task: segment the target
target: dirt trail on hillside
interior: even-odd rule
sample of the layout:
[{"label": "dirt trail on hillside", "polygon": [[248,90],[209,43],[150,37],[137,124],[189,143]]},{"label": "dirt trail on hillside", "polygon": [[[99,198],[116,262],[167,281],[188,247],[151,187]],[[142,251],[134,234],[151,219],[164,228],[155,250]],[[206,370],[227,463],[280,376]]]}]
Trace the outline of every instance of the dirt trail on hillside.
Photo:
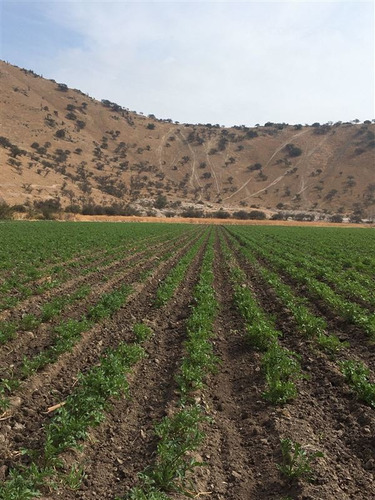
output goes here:
[{"label": "dirt trail on hillside", "polygon": [[[307,130],[298,133],[292,136],[288,141],[284,142],[279,146],[276,149],[270,157],[264,167],[265,169],[269,165],[272,160],[286,145],[290,143],[290,141],[296,137],[306,134],[309,131]],[[247,196],[242,199],[247,199],[253,197],[275,185],[283,179],[287,175],[288,169],[280,176],[273,180],[270,184],[258,191]],[[236,195],[248,185],[253,178],[252,176],[244,182],[236,191],[229,196],[223,198],[224,201],[229,199]]]}]

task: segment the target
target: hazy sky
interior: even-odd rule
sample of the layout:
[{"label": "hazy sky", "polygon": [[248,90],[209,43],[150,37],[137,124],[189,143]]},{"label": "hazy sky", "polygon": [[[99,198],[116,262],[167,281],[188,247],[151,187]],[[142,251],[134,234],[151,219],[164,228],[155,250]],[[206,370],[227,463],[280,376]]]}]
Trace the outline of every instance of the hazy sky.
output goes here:
[{"label": "hazy sky", "polygon": [[132,110],[189,123],[218,123],[223,125],[264,123],[268,121],[294,123],[303,123],[374,119],[374,1],[368,1],[250,1],[134,1],[50,0],[34,1],[0,0],[0,25],[1,35],[0,58],[81,90],[98,99],[108,99]]}]

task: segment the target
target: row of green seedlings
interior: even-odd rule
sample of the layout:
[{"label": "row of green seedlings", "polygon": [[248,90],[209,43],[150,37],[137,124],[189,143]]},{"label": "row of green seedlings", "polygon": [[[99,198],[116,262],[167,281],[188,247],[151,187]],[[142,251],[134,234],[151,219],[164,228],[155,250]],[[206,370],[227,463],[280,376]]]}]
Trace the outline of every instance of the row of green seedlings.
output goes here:
[{"label": "row of green seedlings", "polygon": [[[27,314],[19,321],[0,321],[0,344],[4,344],[15,337],[17,331],[32,331],[42,323],[49,321],[62,312],[65,307],[72,304],[77,301],[82,300],[90,293],[90,287],[86,286],[82,286],[76,291],[63,297],[57,297],[49,302],[44,304],[39,315],[31,314]],[[144,261],[153,253],[155,246],[144,253]],[[110,276],[107,269],[107,274],[102,277],[102,282],[107,281],[110,277],[113,278],[114,274]],[[129,263],[125,269],[130,268],[132,267],[132,263]],[[95,273],[100,271],[100,269],[95,269]],[[124,269],[121,269],[118,274],[122,273]],[[135,247],[135,250],[139,249],[139,247]]]},{"label": "row of green seedlings", "polygon": [[70,489],[78,489],[84,476],[84,468],[74,463],[69,469],[61,458],[61,454],[69,449],[81,449],[91,428],[97,426],[105,419],[105,415],[114,399],[119,399],[129,394],[129,383],[127,377],[136,363],[145,356],[145,350],[140,344],[147,340],[152,334],[151,328],[141,323],[134,325],[133,330],[136,340],[133,344],[120,343],[115,349],[110,349],[99,359],[100,363],[85,373],[79,373],[77,386],[57,411],[50,423],[45,425],[45,438],[43,450],[22,450],[28,465],[22,465],[10,471],[8,479],[0,487],[0,497],[4,500],[29,500],[42,495],[63,485],[67,485]]},{"label": "row of green seedlings", "polygon": [[294,281],[301,284],[306,287],[310,296],[315,299],[321,299],[334,311],[341,316],[348,322],[361,328],[371,339],[375,338],[375,314],[370,312],[356,303],[351,302],[338,295],[326,284],[316,279],[303,269],[297,266],[297,262],[293,262],[280,256],[274,255],[273,251],[257,245],[246,238],[240,238],[236,233],[231,233],[241,242],[250,247],[253,252],[260,257],[268,262],[275,270],[287,275]]},{"label": "row of green seedlings", "polygon": [[[35,283],[36,287],[27,286],[27,283],[32,280],[31,276],[26,282],[21,281],[19,276],[10,279],[2,284],[0,291],[7,292],[14,289],[17,293],[16,296],[11,294],[3,300],[0,305],[0,309],[3,310],[13,307],[26,298],[35,295],[39,295],[62,284],[74,274],[76,274],[79,268],[83,268],[82,274],[89,273],[90,269],[97,270],[99,264],[104,265],[112,260],[116,258],[118,251],[113,257],[111,254],[104,259],[97,260],[97,256],[98,250],[79,260],[74,259],[69,263],[64,262],[60,264],[55,264],[47,271],[44,268],[43,276],[50,274],[50,277],[41,283],[40,279]],[[85,268],[86,264],[94,261],[96,265],[91,268]]]},{"label": "row of green seedlings", "polygon": [[[274,253],[282,257],[286,257],[293,262],[298,262],[298,266],[301,267],[313,277],[328,284],[347,298],[356,301],[360,300],[371,307],[375,305],[375,296],[373,292],[373,281],[370,276],[366,276],[359,272],[333,269],[332,267],[333,263],[326,259],[317,257],[311,258],[311,256],[307,257],[302,252],[301,248],[294,245],[290,241],[290,245],[286,245],[284,241],[279,247],[274,248]],[[336,266],[336,262],[333,264]]]},{"label": "row of green seedlings", "polygon": [[[81,337],[83,333],[91,329],[98,322],[112,316],[118,310],[122,307],[133,290],[131,286],[123,284],[120,288],[109,293],[103,293],[96,304],[89,308],[87,314],[82,316],[80,320],[72,319],[64,320],[54,328],[52,342],[50,347],[32,358],[24,357],[21,366],[21,377],[13,376],[1,380],[0,387],[0,410],[5,411],[9,408],[10,404],[9,396],[19,387],[21,380],[28,377],[37,371],[54,362],[58,359],[60,355],[66,352],[70,352]],[[158,261],[155,261],[155,265],[160,264],[168,259],[175,250],[175,249],[162,255]],[[140,275],[141,281],[144,281],[152,269]]]},{"label": "row of green seedlings", "polygon": [[64,308],[77,302],[82,300],[87,297],[91,290],[89,286],[84,285],[72,293],[64,296],[57,297],[43,305],[39,314],[26,314],[18,321],[8,321],[6,320],[0,321],[0,344],[4,344],[9,341],[15,338],[17,332],[22,331],[31,331],[37,328],[42,323],[48,322],[55,317],[61,314]]},{"label": "row of green seedlings", "polygon": [[132,291],[132,286],[124,285],[118,289],[110,293],[106,293],[101,296],[98,302],[89,309],[86,315],[83,315],[80,320],[72,319],[64,320],[54,328],[52,341],[50,347],[31,358],[24,356],[20,370],[22,376],[11,376],[0,381],[0,410],[5,411],[9,408],[10,404],[9,396],[20,386],[21,381],[49,364],[54,363],[58,359],[60,355],[66,352],[70,352],[81,337],[84,332],[89,330],[98,322],[113,315],[117,310],[121,308]]},{"label": "row of green seedlings", "polygon": [[17,299],[16,293],[32,281],[30,290],[24,290],[26,295],[33,293],[33,288],[50,286],[49,278],[53,278],[54,272],[74,268],[79,268],[87,262],[92,262],[113,251],[130,248],[137,240],[149,241],[154,237],[158,238],[166,233],[174,234],[183,233],[181,229],[171,229],[159,228],[155,225],[141,226],[128,225],[135,231],[129,231],[123,227],[107,224],[68,223],[63,225],[38,223],[12,223],[0,228],[2,236],[0,246],[0,295],[4,294],[4,298],[0,302],[0,308],[4,310],[4,305],[12,306]]},{"label": "row of green seedlings", "polygon": [[344,273],[349,280],[359,281],[368,284],[368,278],[373,276],[374,272],[375,264],[374,252],[370,253],[373,246],[373,234],[369,231],[358,231],[356,229],[343,232],[339,229],[333,231],[326,228],[317,229],[311,228],[300,228],[297,234],[294,230],[287,232],[278,230],[276,237],[273,241],[277,247],[284,247],[288,253],[296,251],[296,237],[298,240],[298,250],[303,254],[308,254],[312,257],[314,262],[325,264],[328,261],[333,263],[338,272]]},{"label": "row of green seedlings", "polygon": [[[241,315],[245,319],[246,331],[246,339],[253,348],[263,352],[261,364],[265,376],[267,387],[263,394],[264,399],[275,405],[282,405],[292,400],[297,396],[296,381],[303,377],[297,354],[281,346],[278,342],[279,332],[275,329],[271,319],[265,315],[249,290],[245,285],[246,275],[236,264],[232,254],[221,237],[222,250],[228,265],[234,294],[234,301]],[[312,452],[307,450],[299,443],[288,438],[280,439],[282,458],[282,463],[277,465],[278,469],[287,480],[300,479],[310,479],[313,472],[311,465],[315,458],[324,456],[320,451]]]},{"label": "row of green seedlings", "polygon": [[[263,279],[267,283],[273,288],[278,298],[290,311],[299,328],[299,332],[306,337],[314,340],[320,349],[330,355],[331,359],[334,359],[336,354],[350,345],[348,342],[341,342],[339,338],[335,335],[326,333],[327,328],[327,324],[323,318],[317,317],[308,309],[305,298],[295,296],[290,287],[283,282],[277,274],[265,268],[258,263],[251,252],[247,247],[237,245],[237,248],[252,265],[255,270]],[[355,392],[360,400],[375,408],[375,384],[370,381],[370,373],[369,369],[363,362],[351,360],[341,361],[338,365],[345,379]]]},{"label": "row of green seedlings", "polygon": [[203,261],[199,281],[194,290],[193,295],[194,305],[186,325],[188,338],[185,344],[185,353],[179,372],[176,377],[180,396],[175,413],[171,416],[166,417],[155,426],[155,433],[159,440],[157,447],[157,457],[155,463],[146,468],[139,476],[141,480],[142,486],[133,488],[124,498],[135,500],[165,500],[169,498],[168,493],[177,492],[183,495],[192,497],[193,483],[191,476],[195,468],[204,464],[192,458],[191,453],[198,449],[205,437],[202,426],[209,419],[197,396],[198,392],[204,388],[205,380],[208,374],[215,371],[218,361],[214,354],[212,344],[209,340],[213,337],[213,325],[217,312],[218,306],[213,286],[214,277],[212,268],[214,256],[213,245],[213,235],[211,235]]},{"label": "row of green seedlings", "polygon": [[281,346],[278,339],[281,334],[275,327],[273,319],[263,311],[250,290],[246,285],[247,276],[237,264],[232,253],[221,236],[221,248],[229,269],[230,278],[234,294],[234,301],[236,306],[245,322],[246,338],[251,347],[263,353],[261,363],[266,381],[266,389],[262,396],[273,404],[283,404],[297,397],[296,381],[303,377],[299,361],[299,357],[296,353]]},{"label": "row of green seedlings", "polygon": [[[120,255],[122,260],[131,255],[132,256],[140,256],[143,254],[148,256],[153,255],[156,249],[168,242],[171,246],[174,242],[179,249],[185,242],[189,238],[183,238],[179,235],[171,239],[170,233],[162,237],[158,235],[136,242],[131,246],[128,247],[125,253],[123,248],[115,255],[111,255],[109,258],[102,262],[100,262],[100,266],[97,265],[93,267],[83,269],[82,274],[90,274],[98,272],[104,272],[108,273],[113,267],[118,265],[120,263],[116,260]],[[156,239],[156,243],[151,245]],[[128,267],[131,267],[131,263]]]},{"label": "row of green seedlings", "polygon": [[[313,234],[310,229],[308,234],[304,232],[299,233],[279,233],[271,235],[263,234],[263,238],[260,238],[261,246],[268,246],[271,241],[275,252],[281,255],[291,255],[298,256],[300,263],[315,274],[320,279],[324,277],[325,281],[330,281],[345,293],[351,293],[351,285],[363,285],[365,296],[372,289],[371,283],[374,267],[374,265],[368,265],[372,262],[368,254],[362,260],[358,270],[355,265],[358,258],[360,249],[364,242],[358,242],[358,238],[356,238],[356,244],[351,254],[347,244],[347,240],[342,238],[344,233],[341,233],[341,241],[338,233],[333,241],[329,241],[330,245],[322,246],[322,238],[326,229],[320,230],[315,230]],[[252,240],[255,241],[260,236],[258,233],[255,239],[253,234]],[[337,247],[339,241],[341,244],[341,248],[339,252]],[[309,235],[313,236],[313,240],[305,237]],[[357,295],[357,291],[353,289],[354,295]],[[271,240],[265,236],[273,236]],[[246,234],[245,230],[243,233],[238,232],[238,234]],[[298,240],[298,245],[296,245],[296,237]],[[373,295],[368,299],[373,300]],[[370,244],[370,240],[366,243]]]},{"label": "row of green seedlings", "polygon": [[[91,290],[89,286],[84,285],[71,294],[59,297],[56,297],[42,306],[41,311],[39,315],[31,314],[26,314],[18,321],[8,321],[6,320],[0,321],[0,344],[4,344],[8,341],[13,339],[18,331],[33,331],[42,323],[50,321],[55,317],[61,314],[66,307],[84,299],[88,296]],[[102,277],[102,282],[108,280],[110,276],[108,275]],[[153,253],[151,249],[145,256],[145,258]],[[121,269],[118,273],[122,273],[125,269]],[[132,267],[130,263],[128,267]]]},{"label": "row of green seedlings", "polygon": [[156,307],[160,307],[166,304],[172,297],[175,291],[184,279],[189,268],[207,236],[206,230],[202,235],[184,255],[172,269],[158,288],[156,293],[155,304]]},{"label": "row of green seedlings", "polygon": [[[81,266],[84,262],[91,262],[98,257],[123,250],[125,246],[130,246],[139,241],[148,241],[162,237],[168,238],[168,234],[177,233],[171,229],[164,231],[155,228],[150,232],[150,226],[130,232],[110,224],[98,226],[83,224],[67,224],[62,227],[53,222],[51,225],[28,223],[22,225],[12,224],[10,233],[12,237],[1,243],[0,253],[4,258],[0,258],[0,274],[5,281],[8,277],[11,282],[17,279],[18,284],[26,283],[52,273],[55,267],[63,264],[67,267]],[[58,243],[63,233],[68,244],[62,245]],[[15,248],[19,251],[16,255],[10,251]],[[8,274],[1,271],[9,270]],[[103,231],[106,237],[103,239]]]},{"label": "row of green seedlings", "polygon": [[292,228],[270,227],[266,228],[259,226],[250,228],[243,226],[235,228],[237,233],[249,236],[254,240],[259,240],[261,246],[271,246],[277,249],[282,248],[288,253],[298,251],[304,255],[308,254],[314,261],[326,264],[327,262],[334,263],[335,270],[347,273],[347,278],[355,281],[364,279],[364,285],[368,276],[373,276],[375,263],[375,252],[372,252],[373,244],[373,235],[371,231],[361,231],[350,229],[344,232],[340,229],[296,227]]},{"label": "row of green seedlings", "polygon": [[298,327],[299,333],[306,337],[315,339],[319,348],[328,353],[333,355],[342,349],[349,346],[349,342],[341,342],[339,338],[335,335],[330,335],[326,333],[328,327],[324,318],[315,316],[308,308],[308,300],[304,297],[296,296],[289,285],[285,284],[280,278],[278,274],[263,266],[259,263],[247,246],[239,245],[237,240],[232,237],[230,241],[237,251],[241,253],[244,257],[251,265],[254,270],[267,284],[271,286],[281,303],[289,309]]},{"label": "row of green seedlings", "polygon": [[[169,233],[161,236],[157,234],[153,236],[149,236],[127,242],[129,243],[124,249],[124,244],[103,250],[91,252],[86,256],[78,260],[73,258],[69,263],[64,262],[55,264],[49,268],[49,273],[44,270],[43,276],[50,274],[50,279],[44,280],[42,284],[38,283],[35,289],[29,287],[21,282],[19,277],[11,279],[0,286],[0,290],[5,287],[8,290],[13,289],[17,289],[17,296],[8,295],[0,305],[0,309],[8,309],[14,306],[23,299],[35,294],[40,294],[64,283],[74,274],[80,270],[80,275],[88,275],[98,272],[114,262],[118,257],[125,258],[129,255],[137,253],[145,248],[149,248],[150,243],[156,241],[158,246],[166,241],[170,242],[176,240],[180,239],[180,234],[171,239],[171,234]],[[98,260],[98,251],[101,256],[106,255]],[[89,263],[93,263],[90,267],[85,267]]]},{"label": "row of green seedlings", "polygon": [[[22,300],[32,295],[39,295],[60,285],[67,281],[73,274],[77,274],[78,270],[81,269],[80,275],[82,276],[94,274],[104,269],[112,264],[118,257],[124,258],[128,255],[138,252],[144,248],[146,243],[150,245],[150,238],[137,241],[132,245],[125,249],[123,245],[107,250],[105,258],[97,259],[98,250],[78,261],[74,260],[69,264],[65,263],[53,266],[50,271],[53,278],[46,280],[35,288],[35,290],[22,284],[15,278],[8,283],[1,285],[9,290],[13,288],[17,290],[17,296],[9,296],[0,308],[7,309],[14,306]],[[170,240],[170,235],[166,235],[162,239],[158,236],[151,237],[151,241],[155,239],[159,242],[158,245]],[[85,267],[89,262],[93,262],[93,266]],[[101,255],[104,253],[101,250]]]}]

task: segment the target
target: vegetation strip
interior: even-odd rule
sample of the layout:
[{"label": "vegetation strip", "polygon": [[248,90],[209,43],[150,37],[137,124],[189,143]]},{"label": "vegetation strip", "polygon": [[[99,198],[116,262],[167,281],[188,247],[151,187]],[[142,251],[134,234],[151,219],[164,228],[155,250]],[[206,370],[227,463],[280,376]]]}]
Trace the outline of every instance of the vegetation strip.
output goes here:
[{"label": "vegetation strip", "polygon": [[[299,297],[295,297],[289,286],[283,283],[277,274],[262,267],[257,262],[250,251],[246,247],[240,245],[236,248],[255,266],[256,271],[262,276],[264,280],[272,286],[281,302],[288,307],[296,322],[302,334],[314,339],[320,349],[330,354],[333,360],[337,352],[349,347],[349,342],[341,342],[337,336],[326,333],[327,326],[324,320],[313,315],[304,304],[306,300]],[[375,385],[368,380],[370,373],[370,369],[362,362],[349,359],[337,363],[345,379],[355,392],[360,400],[373,407],[375,406]]]},{"label": "vegetation strip", "polygon": [[56,481],[67,481],[66,473],[59,471],[64,465],[58,456],[69,447],[77,448],[86,437],[89,428],[99,424],[104,418],[105,412],[109,407],[109,398],[118,398],[127,393],[129,388],[126,375],[135,363],[144,356],[144,349],[136,344],[131,345],[120,343],[116,349],[108,350],[105,356],[103,356],[99,365],[93,368],[86,374],[80,374],[77,389],[71,394],[60,408],[50,424],[46,426],[46,434],[45,443],[42,455],[37,461],[33,461],[34,454],[32,450],[25,451],[31,459],[31,465],[11,470],[9,480],[0,485],[1,498],[5,500],[27,500],[41,495],[43,488],[47,485],[52,488],[57,486]]},{"label": "vegetation strip", "polygon": [[47,302],[41,307],[41,311],[39,315],[29,314],[25,314],[23,318],[18,322],[8,321],[0,321],[0,344],[4,344],[11,339],[14,338],[17,330],[25,331],[29,331],[34,329],[42,323],[45,323],[51,320],[56,316],[60,315],[65,307],[83,299],[90,293],[90,286],[83,286],[72,293],[65,296],[55,298],[49,302]]},{"label": "vegetation strip", "polygon": [[[102,296],[98,303],[89,310],[87,316],[83,316],[80,320],[71,319],[63,322],[54,328],[55,340],[49,349],[43,351],[32,358],[24,357],[21,366],[21,373],[24,378],[37,370],[57,360],[60,354],[70,351],[83,332],[88,330],[97,322],[110,316],[122,306],[132,290],[131,286],[124,285],[119,289]],[[11,394],[13,390],[19,386],[19,379],[15,377],[11,377],[0,382],[0,409],[5,410],[9,407],[9,399],[3,394]]]},{"label": "vegetation strip", "polygon": [[306,271],[287,259],[278,256],[265,247],[256,245],[247,239],[238,235],[236,231],[229,230],[242,244],[249,245],[254,252],[266,260],[277,270],[287,274],[290,278],[306,287],[313,298],[322,299],[328,306],[339,314],[347,321],[362,328],[367,335],[371,338],[375,338],[375,314],[370,312],[356,303],[350,302],[336,293],[325,283],[321,282],[312,276]]},{"label": "vegetation strip", "polygon": [[[81,320],[71,319],[62,321],[54,330],[54,341],[50,347],[31,358],[24,356],[22,362],[20,369],[22,378],[26,377],[50,363],[55,362],[63,352],[69,352],[78,340],[83,332],[88,330],[96,323],[110,316],[121,307],[132,291],[132,287],[123,284],[120,288],[109,293],[103,293],[98,302],[88,310],[87,314],[82,316]],[[12,376],[2,380],[0,383],[0,410],[6,411],[9,406],[9,397],[19,386],[20,382],[20,378],[16,376]],[[170,255],[171,251],[165,253],[159,260],[155,260],[156,263],[166,260]],[[142,278],[142,280],[146,278],[145,274]]]},{"label": "vegetation strip", "polygon": [[[91,277],[100,273],[106,275],[111,271],[120,266],[124,259],[130,263],[135,257],[139,257],[143,253],[148,254],[152,254],[152,250],[154,250],[167,241],[169,243],[181,239],[180,235],[171,239],[169,234],[162,237],[155,236],[150,238],[144,238],[136,242],[131,246],[125,247],[122,245],[114,250],[105,252],[107,256],[98,260],[94,260],[93,264],[89,267],[76,266],[76,262],[74,260],[70,266],[72,268],[70,272],[67,271],[67,265],[61,266],[54,266],[52,275],[40,286],[33,293],[39,295],[47,290],[51,290],[63,284],[70,278],[73,272],[78,278],[73,279],[74,285],[78,281],[86,281]],[[8,323],[14,324],[13,335],[17,327],[17,323],[2,321],[0,324],[0,343],[2,337],[1,333]],[[158,242],[150,247],[150,240]],[[21,328],[25,323],[24,319],[21,321]],[[10,314],[15,311],[11,309],[7,311]],[[22,300],[21,296],[18,301]],[[120,256],[121,260],[117,260]],[[8,336],[5,341],[11,336]],[[146,240],[148,245],[146,247]]]},{"label": "vegetation strip", "polygon": [[[106,400],[110,397],[118,397],[118,387],[116,380],[120,381],[120,375],[116,376],[116,372],[107,370],[106,358],[110,358],[110,369],[121,371],[121,355],[125,354],[124,349],[130,349],[134,347],[133,351],[143,356],[143,349],[137,345],[133,346],[122,344],[115,350],[110,350],[98,367],[93,368],[88,374],[78,376],[84,381],[81,385],[82,390],[75,391],[63,403],[56,405],[50,410],[58,408],[59,412],[50,426],[46,426],[47,432],[46,443],[44,447],[43,458],[34,463],[26,469],[22,466],[16,467],[9,472],[9,481],[5,482],[3,490],[0,489],[0,494],[4,494],[6,499],[11,498],[27,499],[40,495],[43,485],[52,488],[58,486],[56,482],[74,483],[75,487],[79,487],[82,469],[74,466],[68,474],[62,470],[63,466],[58,456],[61,452],[84,439],[88,428],[99,423],[104,417],[104,412],[107,407]],[[97,307],[91,308],[88,314],[93,317],[80,322],[69,323],[68,345],[78,337],[82,328],[111,315],[118,309],[131,291],[131,287],[123,286],[109,294],[104,294]],[[137,324],[134,331],[138,343],[148,338],[151,330],[143,324]],[[170,256],[171,252],[154,261],[158,262],[163,261]],[[34,451],[28,450],[29,458],[33,459]],[[49,355],[56,355],[53,348]],[[101,367],[105,368],[104,372]]]},{"label": "vegetation strip", "polygon": [[[196,228],[180,226],[174,226],[167,224],[161,228],[156,224],[150,224],[146,226],[134,224],[127,224],[126,228],[132,228],[130,233],[122,225],[94,223],[82,223],[78,226],[74,223],[67,222],[63,224],[58,224],[51,222],[30,222],[26,224],[22,222],[9,222],[1,226],[1,233],[4,239],[0,251],[0,260],[2,264],[0,271],[0,290],[4,295],[4,299],[0,303],[0,310],[7,309],[17,304],[20,300],[30,296],[35,292],[40,293],[48,289],[53,288],[65,280],[72,272],[76,273],[84,265],[91,262],[97,262],[98,255],[105,255],[110,262],[116,255],[136,250],[135,245],[148,244],[152,238],[165,240],[171,235],[182,234],[183,230],[194,233]],[[34,281],[38,284],[35,290],[28,284]],[[97,249],[89,254],[88,250],[93,247]],[[13,252],[17,248],[17,255]],[[97,250],[99,245],[101,249]]]},{"label": "vegetation strip", "polygon": [[237,249],[253,267],[255,271],[264,281],[272,287],[281,303],[289,309],[297,324],[300,332],[303,336],[315,339],[319,347],[330,354],[334,354],[340,350],[350,345],[346,342],[341,342],[338,337],[332,334],[327,334],[326,331],[328,327],[326,321],[322,318],[314,315],[307,306],[307,299],[302,297],[296,296],[292,291],[291,287],[283,282],[278,274],[264,267],[257,261],[252,252],[246,246],[242,246],[232,237],[231,242],[235,244]]},{"label": "vegetation strip", "polygon": [[194,258],[198,251],[205,237],[204,233],[198,240],[180,260],[167,276],[162,283],[158,289],[156,295],[155,303],[156,307],[160,307],[168,302],[177,288],[184,278],[189,267]]},{"label": "vegetation strip", "polygon": [[214,257],[213,244],[213,234],[211,234],[206,252],[203,261],[199,281],[194,290],[193,297],[196,303],[187,322],[188,339],[185,345],[186,351],[177,380],[180,393],[179,408],[172,416],[165,417],[160,423],[155,426],[155,433],[159,440],[157,448],[157,459],[155,463],[144,470],[140,475],[143,485],[132,489],[126,497],[133,500],[142,499],[151,499],[160,500],[168,498],[164,492],[175,491],[190,495],[187,487],[192,488],[192,484],[187,479],[187,473],[192,471],[196,467],[203,464],[192,459],[189,454],[197,449],[204,439],[204,435],[201,429],[201,424],[207,420],[204,408],[195,400],[196,391],[203,389],[206,376],[215,369],[218,359],[214,356],[212,345],[209,340],[213,335],[213,324],[218,307],[213,286],[214,275],[212,270]]},{"label": "vegetation strip", "polygon": [[262,396],[273,404],[283,404],[293,399],[298,395],[295,383],[302,375],[297,354],[281,346],[278,341],[280,334],[275,328],[273,324],[260,307],[248,288],[245,284],[246,276],[242,270],[235,263],[232,254],[222,239],[223,252],[228,264],[232,284],[234,292],[234,301],[246,324],[246,338],[252,347],[264,353],[262,359],[262,367],[264,371],[267,385],[267,389]]}]

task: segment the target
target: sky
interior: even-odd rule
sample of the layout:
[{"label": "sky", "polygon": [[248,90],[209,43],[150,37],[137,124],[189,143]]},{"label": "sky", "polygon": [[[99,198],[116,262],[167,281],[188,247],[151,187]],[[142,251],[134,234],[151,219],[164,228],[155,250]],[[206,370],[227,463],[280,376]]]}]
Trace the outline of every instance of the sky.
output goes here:
[{"label": "sky", "polygon": [[128,109],[183,123],[209,123],[230,126],[263,124],[268,121],[290,124],[371,119],[375,117],[374,1],[368,1],[237,1],[204,0],[200,1],[128,1],[56,0],[34,1],[0,0],[0,59],[81,90],[95,98],[113,101]]}]

